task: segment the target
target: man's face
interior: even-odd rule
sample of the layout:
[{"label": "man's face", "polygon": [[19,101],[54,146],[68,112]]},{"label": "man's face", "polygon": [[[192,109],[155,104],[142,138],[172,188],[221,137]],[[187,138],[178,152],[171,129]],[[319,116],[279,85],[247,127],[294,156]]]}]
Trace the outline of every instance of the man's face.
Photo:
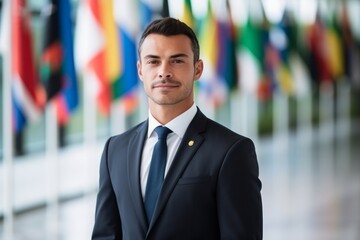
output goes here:
[{"label": "man's face", "polygon": [[200,78],[203,68],[203,64],[201,60],[197,61],[194,65],[194,55],[191,46],[191,40],[185,35],[165,36],[158,34],[150,34],[145,39],[142,44],[140,51],[140,58],[137,64],[138,74],[144,85],[145,91],[149,99],[149,104],[162,105],[175,105],[181,107],[190,107],[193,102],[193,83]]}]

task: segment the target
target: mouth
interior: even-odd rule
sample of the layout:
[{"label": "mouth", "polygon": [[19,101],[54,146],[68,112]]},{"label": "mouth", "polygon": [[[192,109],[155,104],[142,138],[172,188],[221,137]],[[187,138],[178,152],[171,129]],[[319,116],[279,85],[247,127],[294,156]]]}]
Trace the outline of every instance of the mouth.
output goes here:
[{"label": "mouth", "polygon": [[160,80],[162,81],[158,81],[153,84],[153,88],[168,89],[179,87],[181,85],[177,82],[172,80],[168,80],[164,81]]}]

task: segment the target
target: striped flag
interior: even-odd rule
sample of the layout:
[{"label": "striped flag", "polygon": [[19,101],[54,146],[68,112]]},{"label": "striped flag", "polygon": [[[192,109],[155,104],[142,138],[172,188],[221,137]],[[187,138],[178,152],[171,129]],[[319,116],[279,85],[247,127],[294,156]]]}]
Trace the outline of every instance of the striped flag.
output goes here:
[{"label": "striped flag", "polygon": [[59,124],[64,125],[69,121],[70,114],[75,110],[78,104],[78,87],[74,62],[73,47],[73,34],[72,32],[73,26],[70,15],[71,11],[69,0],[52,0],[47,9],[47,18],[45,26],[45,31],[44,47],[41,58],[41,76],[46,87],[47,97],[48,101],[54,100]]},{"label": "striped flag", "polygon": [[183,6],[182,16],[178,19],[185,23],[195,31],[196,31],[195,20],[193,14],[192,6],[191,4],[191,0],[182,0],[184,1]]},{"label": "striped flag", "polygon": [[200,98],[205,99],[214,107],[217,108],[223,105],[226,99],[227,95],[227,86],[225,81],[223,77],[218,75],[218,67],[220,54],[220,50],[223,46],[219,45],[222,43],[219,40],[219,23],[216,18],[214,14],[210,0],[209,0],[207,14],[205,18],[200,25],[199,32],[199,43],[202,50],[200,54],[205,66],[208,66],[204,70],[201,81],[197,81],[198,87],[198,93]]},{"label": "striped flag", "polygon": [[121,62],[120,64],[118,34],[114,18],[112,1],[94,0],[83,0],[80,4],[78,10],[75,43],[75,55],[77,68],[83,75],[85,81],[90,85],[91,93],[96,95],[100,111],[107,116],[110,112],[111,103],[113,98],[112,87],[115,81],[119,80]]},{"label": "striped flag", "polygon": [[308,31],[308,39],[310,54],[309,59],[309,63],[310,70],[312,77],[317,83],[322,82],[330,82],[332,79],[332,72],[328,57],[327,48],[326,26],[318,14],[314,23],[310,27]]},{"label": "striped flag", "polygon": [[291,39],[291,29],[289,23],[290,20],[288,16],[285,10],[283,18],[280,22],[270,27],[269,32],[269,43],[266,48],[266,57],[268,65],[267,72],[273,80],[272,81],[276,89],[280,89],[283,93],[289,95],[294,93],[294,82],[293,77],[290,71],[289,60],[289,56],[291,52]]},{"label": "striped flag", "polygon": [[308,96],[311,92],[311,87],[310,85],[311,81],[310,74],[307,68],[302,55],[303,51],[300,44],[299,26],[295,20],[293,16],[286,13],[282,21],[282,24],[285,30],[287,36],[288,44],[287,48],[288,54],[287,58],[289,70],[292,76],[293,84],[294,94],[299,97],[303,97]]},{"label": "striped flag", "polygon": [[229,92],[233,90],[237,87],[238,75],[237,67],[236,48],[236,29],[231,17],[230,7],[228,1],[216,2],[221,4],[217,6],[215,12],[217,17],[218,33],[217,37],[219,49],[218,48],[217,67],[217,75],[224,80],[227,87],[227,91]]},{"label": "striped flag", "polygon": [[42,111],[43,105],[45,101],[45,96],[36,71],[33,50],[33,42],[30,24],[31,21],[26,0],[12,0],[11,13],[12,22],[11,31],[11,48],[12,60],[11,64],[12,68],[12,88],[13,110],[13,125],[16,132],[22,131],[28,121],[29,120],[33,120],[40,116]]},{"label": "striped flag", "polygon": [[239,61],[240,77],[240,81],[239,85],[241,90],[251,94],[258,95],[261,100],[265,100],[271,97],[271,86],[268,78],[265,77],[264,72],[264,61],[263,61],[265,54],[264,43],[265,45],[264,32],[259,23],[254,21],[250,15],[244,25],[241,29],[241,37],[239,38],[238,57]]},{"label": "striped flag", "polygon": [[139,7],[137,2],[132,0],[115,0],[114,4],[115,14],[115,19],[119,36],[118,35],[121,62],[120,69],[120,79],[113,84],[113,92],[116,97],[120,97],[127,114],[135,110],[137,106],[138,77],[136,64],[137,60],[137,39],[140,33],[141,29],[139,13]]}]

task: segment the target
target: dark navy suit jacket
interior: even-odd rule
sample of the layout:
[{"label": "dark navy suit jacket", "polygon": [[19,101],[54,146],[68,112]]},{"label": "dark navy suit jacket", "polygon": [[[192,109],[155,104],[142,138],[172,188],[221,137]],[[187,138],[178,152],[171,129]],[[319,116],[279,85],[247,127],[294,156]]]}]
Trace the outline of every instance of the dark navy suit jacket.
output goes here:
[{"label": "dark navy suit jacket", "polygon": [[[140,185],[140,169],[142,151],[147,134],[148,122],[144,122],[124,133],[110,138],[106,143],[101,159],[99,188],[92,239],[104,240],[117,239],[135,240],[148,239],[156,240],[225,239],[245,240],[250,239],[262,239],[262,220],[261,183],[258,176],[259,172],[257,159],[254,145],[252,141],[231,131],[223,126],[207,118],[198,110],[186,132],[163,184],[151,223],[147,222]],[[195,142],[191,147],[189,141]]]}]

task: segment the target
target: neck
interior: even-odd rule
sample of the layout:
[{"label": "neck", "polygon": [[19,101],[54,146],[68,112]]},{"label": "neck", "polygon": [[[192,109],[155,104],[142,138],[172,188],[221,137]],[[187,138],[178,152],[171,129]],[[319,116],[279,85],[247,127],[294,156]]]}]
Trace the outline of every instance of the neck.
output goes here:
[{"label": "neck", "polygon": [[173,119],[180,115],[186,111],[192,106],[193,102],[192,103],[184,106],[184,105],[180,107],[172,105],[158,105],[154,104],[154,106],[150,106],[153,104],[149,104],[150,112],[155,119],[160,123],[164,125],[171,121]]}]

